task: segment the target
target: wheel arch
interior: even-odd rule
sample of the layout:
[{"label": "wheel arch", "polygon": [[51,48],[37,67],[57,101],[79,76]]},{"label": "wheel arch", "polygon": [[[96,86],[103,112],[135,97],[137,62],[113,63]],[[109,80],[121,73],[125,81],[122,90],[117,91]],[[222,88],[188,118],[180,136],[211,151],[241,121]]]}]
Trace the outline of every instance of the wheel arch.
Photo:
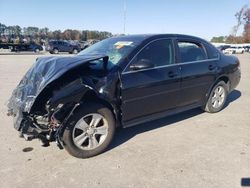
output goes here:
[{"label": "wheel arch", "polygon": [[114,116],[116,122],[116,126],[120,126],[119,109],[118,111],[117,107],[113,104],[105,97],[101,95],[92,89],[89,89],[83,96],[81,100],[81,105],[83,105],[87,103],[85,102],[90,102],[102,104],[103,105],[110,109],[110,110]]},{"label": "wheel arch", "polygon": [[54,47],[52,50],[54,53],[54,50],[58,50],[59,53],[59,48],[58,47]]},{"label": "wheel arch", "polygon": [[221,81],[225,82],[228,88],[228,92],[230,89],[230,80],[228,76],[226,75],[222,75],[220,76],[216,79],[215,80],[208,90],[205,96],[203,103],[203,105],[205,105],[209,97],[212,90],[216,84],[217,84]]},{"label": "wheel arch", "polygon": [[218,76],[217,80],[214,85],[218,83],[220,81],[224,81],[229,87],[230,81],[230,80],[228,76],[224,75],[223,75],[219,77]]}]

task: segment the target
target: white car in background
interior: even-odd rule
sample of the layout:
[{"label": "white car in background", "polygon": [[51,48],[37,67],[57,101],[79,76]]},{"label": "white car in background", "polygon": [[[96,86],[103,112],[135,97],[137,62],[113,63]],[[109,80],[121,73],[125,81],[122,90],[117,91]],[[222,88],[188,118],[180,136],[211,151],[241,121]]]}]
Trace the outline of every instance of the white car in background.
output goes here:
[{"label": "white car in background", "polygon": [[245,49],[243,47],[235,46],[231,46],[231,47],[226,49],[223,51],[225,55],[226,54],[239,54],[240,52],[240,54],[244,53]]}]

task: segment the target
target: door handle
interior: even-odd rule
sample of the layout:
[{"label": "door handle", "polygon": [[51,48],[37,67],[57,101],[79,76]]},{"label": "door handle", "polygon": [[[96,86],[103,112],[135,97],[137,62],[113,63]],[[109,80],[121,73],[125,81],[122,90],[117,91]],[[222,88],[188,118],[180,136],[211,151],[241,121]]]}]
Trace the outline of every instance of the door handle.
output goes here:
[{"label": "door handle", "polygon": [[212,65],[209,65],[208,68],[211,72],[213,70],[216,69],[216,66]]},{"label": "door handle", "polygon": [[169,77],[172,78],[177,76],[179,74],[174,73],[173,71],[169,71],[168,74]]}]

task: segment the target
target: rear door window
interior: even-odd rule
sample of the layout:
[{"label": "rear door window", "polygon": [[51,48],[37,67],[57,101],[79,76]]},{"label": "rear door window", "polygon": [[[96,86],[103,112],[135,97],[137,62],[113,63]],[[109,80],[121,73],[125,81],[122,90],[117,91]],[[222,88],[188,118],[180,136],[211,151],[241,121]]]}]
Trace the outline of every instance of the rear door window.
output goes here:
[{"label": "rear door window", "polygon": [[199,61],[207,59],[207,55],[205,50],[202,44],[194,42],[184,41],[178,41],[179,52],[180,56],[181,63],[197,61]]}]

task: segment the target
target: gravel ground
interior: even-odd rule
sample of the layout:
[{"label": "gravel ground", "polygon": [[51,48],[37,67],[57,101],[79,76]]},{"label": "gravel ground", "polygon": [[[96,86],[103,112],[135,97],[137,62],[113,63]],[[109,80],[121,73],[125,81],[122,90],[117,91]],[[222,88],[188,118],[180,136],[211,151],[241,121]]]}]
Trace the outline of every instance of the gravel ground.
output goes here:
[{"label": "gravel ground", "polygon": [[188,187],[235,188],[250,184],[249,179],[242,178],[250,178],[250,62],[250,54],[237,55],[241,61],[242,77],[241,83],[229,96],[227,108],[216,114],[203,113],[200,109],[196,109],[170,117],[118,131],[110,149],[101,155],[88,159],[78,159],[71,156],[64,150],[59,150],[54,142],[47,148],[41,147],[38,139],[28,142],[18,137],[18,133],[13,127],[12,117],[6,117],[6,108],[4,104],[19,81],[38,56],[45,56],[36,54],[21,55],[0,55],[0,117],[1,121],[0,128],[0,187],[116,187],[172,187]]}]

